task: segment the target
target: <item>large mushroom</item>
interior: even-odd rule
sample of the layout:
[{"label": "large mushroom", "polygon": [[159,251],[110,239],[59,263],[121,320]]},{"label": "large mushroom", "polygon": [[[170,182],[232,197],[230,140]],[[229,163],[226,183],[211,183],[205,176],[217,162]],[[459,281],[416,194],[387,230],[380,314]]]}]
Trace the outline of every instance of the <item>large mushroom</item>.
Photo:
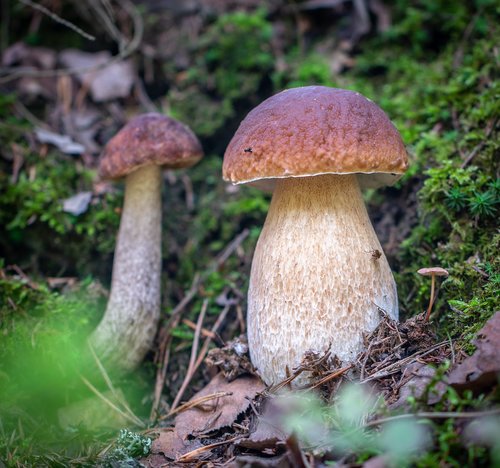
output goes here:
[{"label": "large mushroom", "polygon": [[[250,356],[260,375],[267,384],[274,384],[287,377],[287,372],[299,365],[306,351],[323,352],[328,348],[344,362],[350,362],[363,347],[363,333],[372,331],[380,321],[380,309],[393,319],[398,319],[398,301],[396,287],[391,270],[369,219],[359,187],[375,187],[394,182],[407,168],[407,154],[399,133],[382,110],[371,101],[356,92],[319,86],[312,86],[286,90],[266,100],[248,114],[241,124],[226,150],[223,167],[223,179],[236,184],[246,183],[264,187],[275,187],[268,214],[254,253],[249,285],[247,318]],[[309,375],[303,375],[294,381],[296,385],[307,383]]]},{"label": "large mushroom", "polygon": [[153,342],[160,314],[161,248],[161,221],[162,217],[161,200],[162,168],[174,169],[191,167],[202,157],[202,148],[197,138],[188,127],[177,121],[161,114],[149,113],[134,118],[117,133],[106,145],[100,163],[99,172],[102,179],[116,179],[125,177],[125,198],[115,252],[110,295],[106,310],[101,322],[91,336],[90,342],[102,359],[121,370],[133,370],[141,361]]}]

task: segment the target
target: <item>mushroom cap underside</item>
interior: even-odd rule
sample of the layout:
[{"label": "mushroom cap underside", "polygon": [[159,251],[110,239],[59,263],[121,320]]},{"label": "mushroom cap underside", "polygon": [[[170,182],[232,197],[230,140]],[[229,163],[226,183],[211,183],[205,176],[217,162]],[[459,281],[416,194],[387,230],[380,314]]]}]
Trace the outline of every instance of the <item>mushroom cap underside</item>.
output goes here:
[{"label": "mushroom cap underside", "polygon": [[321,86],[310,86],[286,90],[271,97],[252,110],[243,121],[229,144],[224,156],[223,171],[224,179],[233,183],[247,183],[263,188],[272,188],[275,178],[302,177],[324,174],[359,174],[361,185],[375,187],[393,183],[408,167],[408,156],[400,135],[385,113],[374,103],[360,94],[352,91]]},{"label": "mushroom cap underside", "polygon": [[122,177],[143,166],[152,164],[162,166],[167,169],[178,169],[192,166],[202,158],[203,152],[201,145],[194,133],[185,125],[167,116],[156,113],[147,113],[131,119],[107,144],[100,159],[99,173],[102,178],[113,179]]}]

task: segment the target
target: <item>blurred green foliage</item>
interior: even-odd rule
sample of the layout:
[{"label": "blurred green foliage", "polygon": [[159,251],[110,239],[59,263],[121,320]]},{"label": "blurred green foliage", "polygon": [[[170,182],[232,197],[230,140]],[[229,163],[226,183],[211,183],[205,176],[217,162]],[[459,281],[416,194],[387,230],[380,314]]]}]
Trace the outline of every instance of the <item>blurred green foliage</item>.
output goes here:
[{"label": "blurred green foliage", "polygon": [[193,60],[195,66],[190,68],[169,94],[173,116],[189,124],[199,136],[211,136],[221,129],[228,119],[236,115],[238,101],[258,97],[267,74],[272,71],[274,60],[271,51],[270,41],[272,36],[272,25],[266,16],[266,10],[262,7],[251,14],[240,12],[228,13],[217,18],[205,31],[198,42],[193,47]]},{"label": "blurred green foliage", "polygon": [[[0,349],[0,405],[14,406],[19,403],[38,414],[42,413],[47,418],[54,414],[54,409],[74,392],[79,372],[84,372],[87,365],[86,360],[85,343],[86,335],[95,325],[103,304],[103,298],[93,297],[91,290],[84,285],[78,294],[64,295],[50,291],[44,284],[29,284],[23,279],[12,277],[0,278],[0,332],[2,336],[2,345]],[[44,400],[44,405],[40,405],[40,400]]]},{"label": "blurred green foliage", "polygon": [[0,144],[4,148],[15,148],[13,153],[19,160],[12,166],[19,165],[18,172],[11,172],[10,165],[4,159],[0,161],[0,255],[8,255],[9,263],[33,261],[32,269],[46,275],[77,275],[81,277],[91,273],[108,274],[109,270],[102,261],[103,254],[108,261],[113,251],[119,220],[119,209],[122,199],[121,193],[117,192],[94,196],[86,212],[77,217],[63,211],[63,200],[82,191],[92,191],[95,174],[73,158],[52,150],[44,155],[34,153],[29,144],[29,139],[24,137],[32,128],[26,121],[13,117],[13,96],[1,96],[0,101]]}]

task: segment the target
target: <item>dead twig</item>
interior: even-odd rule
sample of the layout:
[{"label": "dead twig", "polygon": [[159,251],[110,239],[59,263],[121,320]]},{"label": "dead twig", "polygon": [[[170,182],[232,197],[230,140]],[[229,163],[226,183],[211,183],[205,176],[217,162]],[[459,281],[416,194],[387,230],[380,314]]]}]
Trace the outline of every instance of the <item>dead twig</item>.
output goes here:
[{"label": "dead twig", "polygon": [[364,427],[370,427],[398,420],[411,418],[428,419],[464,419],[477,418],[499,414],[500,414],[500,408],[496,408],[491,410],[472,412],[421,412],[404,414],[382,418],[370,421],[365,424]]},{"label": "dead twig", "polygon": [[[216,338],[216,336],[213,332],[206,329],[207,328],[202,328],[201,333],[204,337],[212,339],[212,340]],[[190,320],[188,319],[183,319],[182,322],[184,324],[193,330],[197,329],[196,328],[196,324]]]},{"label": "dead twig", "polygon": [[331,380],[342,375],[353,367],[353,364],[350,364],[350,365],[335,371],[328,375],[324,377],[314,384],[308,387],[309,389],[313,389],[318,387]]},{"label": "dead twig", "polygon": [[124,410],[133,420],[137,421],[141,421],[139,417],[135,415],[124,398],[117,392],[104,366],[99,358],[89,340],[88,345],[90,349],[92,355],[103,378],[106,384],[116,400],[118,402],[123,406]]},{"label": "dead twig", "polygon": [[461,165],[462,169],[466,167],[474,158],[485,145],[487,143],[488,139],[493,131],[496,127],[497,119],[492,119],[488,124],[485,130],[485,134],[483,139],[473,149],[468,155],[465,159]]},{"label": "dead twig", "polygon": [[107,67],[113,63],[121,61],[128,57],[137,50],[142,40],[144,29],[142,18],[135,6],[130,0],[121,0],[118,5],[128,14],[132,21],[134,33],[132,38],[127,44],[119,44],[120,51],[108,61],[102,64],[70,69],[62,68],[51,70],[37,70],[30,67],[16,67],[12,68],[8,67],[0,68],[0,75],[4,75],[0,79],[0,84],[5,83],[24,76],[41,78],[46,77],[53,77],[63,75],[73,75],[90,72],[97,71]]},{"label": "dead twig", "polygon": [[88,33],[87,33],[77,26],[69,21],[62,18],[48,9],[42,5],[31,1],[32,0],[18,0],[23,4],[41,12],[50,18],[54,21],[63,25],[74,31],[85,38],[91,41],[95,41],[96,37]]},{"label": "dead twig", "polygon": [[179,403],[189,383],[193,376],[195,371],[196,357],[198,349],[199,339],[201,331],[203,321],[208,305],[208,299],[205,299],[202,306],[197,322],[192,346],[190,359],[188,367],[185,378],[173,402],[171,408],[171,412],[175,409]]},{"label": "dead twig", "polygon": [[448,344],[447,340],[437,344],[426,351],[419,351],[405,358],[392,363],[370,375],[363,380],[359,380],[361,384],[377,379],[385,377],[397,372],[402,368],[400,367],[407,365],[416,360],[430,354],[443,346]]},{"label": "dead twig", "polygon": [[164,420],[169,418],[176,414],[183,412],[187,410],[201,405],[211,400],[233,395],[233,392],[217,392],[212,394],[197,398],[198,399],[191,400],[177,407],[175,410],[171,411],[166,415],[161,417],[160,420]]},{"label": "dead twig", "polygon": [[160,363],[156,378],[153,404],[151,409],[150,418],[153,418],[157,411],[159,405],[168,367],[170,354],[170,344],[172,337],[170,332],[179,322],[181,314],[186,307],[196,295],[200,282],[200,275],[196,273],[189,290],[181,301],[172,311],[166,327],[166,332],[160,343],[159,350],[161,357]]},{"label": "dead twig", "polygon": [[[160,338],[160,342],[158,354],[161,356],[159,368],[156,378],[154,397],[150,418],[153,418],[157,411],[159,405],[168,367],[170,353],[171,331],[179,322],[180,316],[189,303],[193,300],[197,293],[199,288],[203,282],[212,272],[217,270],[239,247],[244,240],[249,236],[249,229],[245,229],[233,239],[202,274],[198,273],[195,275],[190,288],[186,293],[181,301],[171,312],[169,320],[164,328],[166,331],[163,337]],[[212,332],[215,336],[216,331],[230,308],[225,308],[216,322],[217,328],[212,328]],[[202,349],[208,349],[209,342],[205,342]]]},{"label": "dead twig", "polygon": [[[196,371],[201,364],[208,350],[212,338],[209,335],[205,340],[199,355],[196,361],[194,370]],[[210,332],[217,338],[217,332],[220,326],[225,319],[230,308],[230,306],[225,306],[213,326]]]},{"label": "dead twig", "polygon": [[239,234],[229,243],[221,254],[217,256],[210,269],[209,273],[214,271],[224,264],[227,260],[237,249],[248,236],[250,232],[249,229],[245,229]]},{"label": "dead twig", "polygon": [[232,443],[241,438],[242,438],[242,434],[224,441],[214,443],[204,446],[198,448],[194,450],[183,455],[176,460],[178,462],[189,462],[196,458],[199,455],[214,448],[224,445]]},{"label": "dead twig", "polygon": [[97,397],[103,401],[110,407],[115,411],[119,413],[122,417],[131,422],[135,425],[139,427],[143,427],[146,425],[140,419],[134,416],[134,418],[130,415],[123,411],[110,400],[106,397],[82,375],[80,375],[80,378],[83,382]]}]

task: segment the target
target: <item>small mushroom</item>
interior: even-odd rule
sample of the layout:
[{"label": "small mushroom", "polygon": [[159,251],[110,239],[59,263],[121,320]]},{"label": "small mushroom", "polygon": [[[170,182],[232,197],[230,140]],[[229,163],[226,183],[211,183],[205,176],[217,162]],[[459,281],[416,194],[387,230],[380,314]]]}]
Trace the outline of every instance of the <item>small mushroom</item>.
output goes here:
[{"label": "small mushroom", "polygon": [[149,113],[134,118],[109,141],[104,150],[99,167],[100,176],[105,179],[117,179],[125,176],[125,198],[115,252],[110,296],[105,313],[100,323],[91,336],[90,342],[102,359],[124,371],[133,370],[141,361],[153,342],[160,314],[161,248],[161,198],[162,168],[174,169],[189,167],[199,161],[203,154],[199,141],[187,126],[164,115]]},{"label": "small mushroom", "polygon": [[434,301],[435,301],[435,281],[436,276],[442,276],[446,277],[449,276],[449,272],[441,267],[430,267],[428,268],[422,268],[417,271],[417,273],[423,276],[431,276],[431,289],[429,305],[426,313],[424,321],[428,321],[429,320]]},{"label": "small mushroom", "polygon": [[[344,362],[352,361],[363,346],[363,334],[372,331],[380,321],[380,308],[394,319],[398,319],[398,303],[396,287],[391,270],[369,219],[360,188],[381,186],[395,181],[407,168],[407,154],[399,133],[382,110],[357,92],[318,86],[286,90],[266,100],[247,115],[231,141],[224,156],[223,178],[235,184],[247,184],[274,189],[271,205],[254,254],[249,283],[247,316],[249,349],[252,362],[265,382],[272,385],[286,378],[286,370],[298,367],[306,351],[323,352],[328,348]],[[294,381],[295,386],[307,383],[310,376],[302,375]],[[381,252],[374,262],[373,251]]]}]

